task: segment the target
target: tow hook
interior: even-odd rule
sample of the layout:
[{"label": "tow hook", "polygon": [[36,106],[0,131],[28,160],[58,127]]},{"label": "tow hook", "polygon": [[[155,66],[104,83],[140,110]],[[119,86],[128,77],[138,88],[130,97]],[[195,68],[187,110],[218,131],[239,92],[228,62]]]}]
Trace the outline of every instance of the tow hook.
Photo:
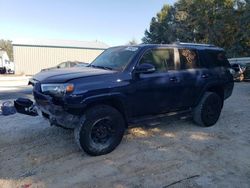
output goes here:
[{"label": "tow hook", "polygon": [[14,101],[14,105],[17,112],[23,114],[33,116],[38,116],[37,108],[36,107],[33,102],[29,99],[25,98],[18,98],[18,99]]}]

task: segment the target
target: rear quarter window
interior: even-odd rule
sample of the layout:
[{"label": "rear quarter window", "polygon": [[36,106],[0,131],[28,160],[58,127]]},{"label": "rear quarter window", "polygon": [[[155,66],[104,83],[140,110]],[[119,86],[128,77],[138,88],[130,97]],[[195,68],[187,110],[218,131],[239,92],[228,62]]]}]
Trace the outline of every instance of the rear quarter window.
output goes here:
[{"label": "rear quarter window", "polygon": [[202,66],[209,68],[218,67],[230,67],[230,64],[226,57],[225,52],[223,51],[209,50],[205,50],[204,54],[203,52],[204,57],[204,61],[202,62]]}]

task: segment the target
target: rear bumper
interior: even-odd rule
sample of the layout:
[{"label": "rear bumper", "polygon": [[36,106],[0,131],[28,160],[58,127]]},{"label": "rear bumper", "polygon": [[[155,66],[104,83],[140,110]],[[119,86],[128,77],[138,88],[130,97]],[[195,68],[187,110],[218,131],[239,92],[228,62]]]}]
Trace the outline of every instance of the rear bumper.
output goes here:
[{"label": "rear bumper", "polygon": [[234,82],[231,82],[227,84],[226,85],[224,89],[224,99],[225,99],[229,98],[232,94],[234,86]]}]

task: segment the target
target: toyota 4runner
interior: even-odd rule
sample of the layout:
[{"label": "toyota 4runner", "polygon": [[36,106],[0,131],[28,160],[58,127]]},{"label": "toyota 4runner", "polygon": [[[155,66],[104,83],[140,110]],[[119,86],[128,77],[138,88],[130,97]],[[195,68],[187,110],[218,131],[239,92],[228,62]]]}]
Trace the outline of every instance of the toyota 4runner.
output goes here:
[{"label": "toyota 4runner", "polygon": [[211,126],[215,124],[219,118],[224,102],[232,93],[234,84],[232,76],[229,69],[230,65],[225,55],[224,50],[213,45],[181,43],[166,45],[159,45],[155,44],[149,45],[123,46],[113,47],[106,50],[100,55],[90,64],[86,67],[80,67],[68,69],[59,69],[41,72],[35,75],[30,81],[33,86],[33,92],[35,103],[27,99],[16,99],[15,106],[18,112],[30,115],[37,115],[37,113],[48,119],[52,125],[56,125],[66,128],[74,129],[76,142],[82,150],[91,155],[101,155],[106,154],[112,151],[118,146],[122,139],[125,130],[130,123],[135,121],[144,117],[157,117],[157,115],[188,110],[192,113],[193,119],[196,124],[203,126]]}]

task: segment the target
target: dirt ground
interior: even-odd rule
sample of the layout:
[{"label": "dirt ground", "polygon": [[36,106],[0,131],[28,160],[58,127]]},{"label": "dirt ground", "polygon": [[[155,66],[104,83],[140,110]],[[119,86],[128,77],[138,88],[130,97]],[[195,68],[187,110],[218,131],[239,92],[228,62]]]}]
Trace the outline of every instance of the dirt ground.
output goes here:
[{"label": "dirt ground", "polygon": [[[46,121],[41,118],[17,114],[10,116],[0,116],[0,187],[19,187],[23,188],[36,187],[113,187],[121,188],[126,187],[206,187],[229,187],[250,188],[250,83],[236,83],[233,95],[226,101],[219,121],[215,126],[207,128],[199,127],[193,124],[191,118],[181,117],[169,117],[154,121],[141,124],[128,130],[122,142],[115,151],[105,156],[91,157],[80,151],[74,142],[73,132],[55,127],[50,127]],[[19,94],[17,93],[5,94],[5,98],[2,93],[1,99],[6,100]]]}]

